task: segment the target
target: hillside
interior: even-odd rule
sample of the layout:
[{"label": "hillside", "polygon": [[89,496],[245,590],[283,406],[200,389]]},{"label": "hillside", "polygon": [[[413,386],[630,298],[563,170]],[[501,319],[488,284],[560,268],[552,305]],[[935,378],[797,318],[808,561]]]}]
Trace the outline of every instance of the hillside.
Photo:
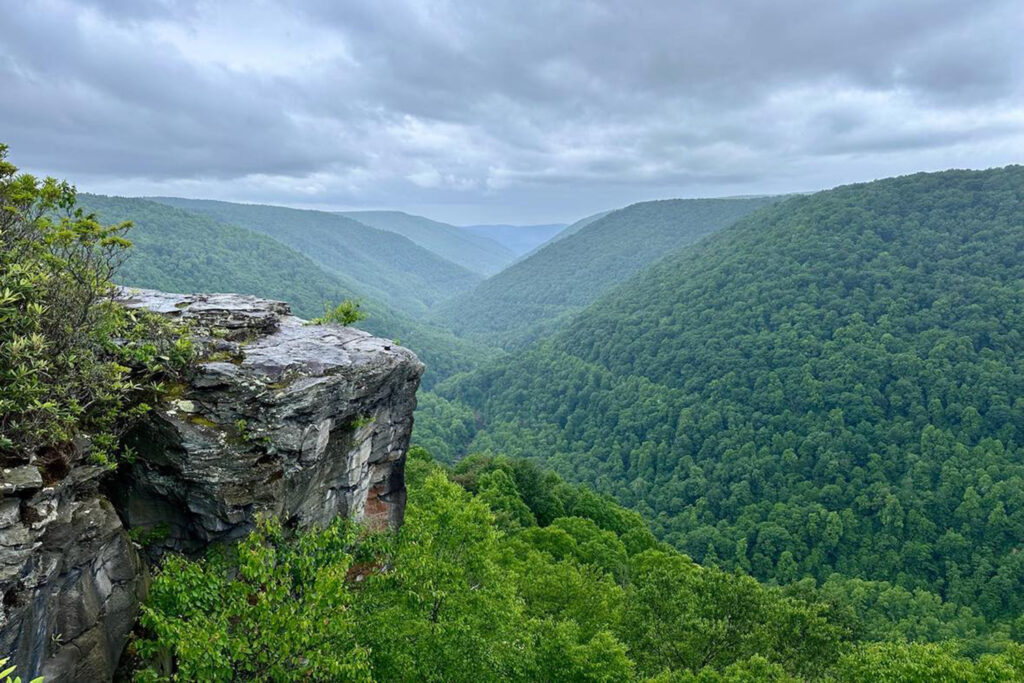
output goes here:
[{"label": "hillside", "polygon": [[358,326],[375,334],[397,339],[415,351],[429,367],[423,381],[425,388],[451,374],[469,369],[495,354],[484,347],[455,338],[450,332],[399,313],[333,273],[324,270],[306,256],[261,233],[219,222],[205,215],[142,199],[79,194],[79,203],[82,208],[98,214],[102,222],[113,223],[130,220],[135,224],[127,235],[134,245],[117,278],[119,284],[175,292],[236,292],[287,301],[298,316],[309,318],[321,315],[325,304],[352,297],[361,300],[363,310],[370,316]]},{"label": "hillside", "polygon": [[494,224],[490,225],[479,225],[465,226],[460,229],[470,234],[495,241],[514,252],[517,256],[522,255],[535,248],[562,231],[566,226],[562,224],[520,225]]},{"label": "hillside", "polygon": [[569,225],[541,244],[520,256],[517,261],[525,260],[548,245],[575,234],[588,225],[608,215],[612,211],[605,211],[585,217]]},{"label": "hillside", "polygon": [[466,269],[485,276],[496,273],[513,261],[517,255],[512,250],[487,237],[479,235],[455,226],[398,211],[347,211],[339,214],[374,228],[403,235],[417,244]]},{"label": "hillside", "polygon": [[610,213],[584,226],[574,234],[554,242],[481,284],[472,291],[443,304],[435,317],[460,335],[507,348],[514,348],[555,331],[574,313],[581,310],[611,288],[661,257],[731,224],[740,218],[770,203],[772,198],[739,199],[668,200],[639,203]]},{"label": "hillside", "polygon": [[471,447],[540,458],[565,475],[615,495],[650,519],[659,535],[698,560],[746,570],[763,580],[789,582],[809,575],[822,582],[834,573],[889,582],[910,590],[926,589],[996,619],[1013,620],[1024,611],[1024,555],[1019,552],[1024,520],[1024,166],[984,171],[917,174],[788,199],[658,263],[597,302],[550,342],[444,386],[443,397],[464,401],[485,424]]},{"label": "hillside", "polygon": [[397,311],[419,317],[441,301],[471,288],[481,277],[421,247],[402,235],[373,228],[340,215],[326,212],[291,209],[283,207],[164,197],[155,197],[154,201],[209,216],[219,221],[263,233],[306,255],[325,270],[342,278],[351,288],[377,300],[385,302]]},{"label": "hillside", "polygon": [[360,296],[339,279],[324,272],[307,257],[262,234],[216,221],[208,217],[143,199],[84,194],[78,195],[80,207],[97,213],[102,221],[110,223],[132,220],[134,226],[127,235],[134,245],[118,275],[119,284],[176,292],[236,292],[289,301],[297,315],[308,318],[321,314],[325,303]]},{"label": "hillside", "polygon": [[575,234],[588,225],[607,216],[612,211],[605,211],[588,216],[575,222],[564,228],[534,250],[535,251],[551,243],[565,238]]}]

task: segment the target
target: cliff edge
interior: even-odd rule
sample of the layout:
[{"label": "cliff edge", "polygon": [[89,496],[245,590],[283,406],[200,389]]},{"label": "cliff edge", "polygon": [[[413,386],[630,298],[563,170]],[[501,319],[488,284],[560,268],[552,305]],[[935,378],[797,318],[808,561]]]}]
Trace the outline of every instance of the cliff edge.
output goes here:
[{"label": "cliff edge", "polygon": [[11,655],[20,672],[45,675],[47,682],[109,680],[113,675],[148,583],[146,558],[132,538],[145,538],[149,559],[167,551],[200,553],[212,543],[230,542],[247,535],[259,515],[274,515],[292,530],[324,525],[341,514],[377,527],[401,525],[405,503],[404,465],[423,366],[411,351],[358,330],[331,325],[313,326],[291,315],[285,303],[232,294],[180,295],[144,290],[124,290],[122,303],[129,308],[145,308],[186,322],[202,357],[189,381],[170,388],[169,396],[125,437],[133,455],[112,474],[88,464],[88,442],[80,442],[66,458],[67,472],[55,472],[38,463],[0,471],[0,591],[4,595],[0,622],[0,652]]}]

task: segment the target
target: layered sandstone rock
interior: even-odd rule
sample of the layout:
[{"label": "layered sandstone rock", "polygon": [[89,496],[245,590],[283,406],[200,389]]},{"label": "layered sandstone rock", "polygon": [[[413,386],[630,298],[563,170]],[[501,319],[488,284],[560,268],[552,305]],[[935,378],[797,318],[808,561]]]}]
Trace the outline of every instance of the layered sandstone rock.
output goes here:
[{"label": "layered sandstone rock", "polygon": [[295,530],[328,523],[341,514],[378,526],[399,526],[405,505],[404,460],[411,432],[416,390],[424,367],[410,351],[350,327],[310,325],[290,315],[286,304],[237,295],[174,295],[151,291],[126,290],[123,305],[151,310],[188,322],[203,358],[189,382],[171,388],[170,394],[126,439],[135,456],[110,476],[88,464],[81,448],[66,460],[68,471],[55,478],[37,463],[0,471],[0,589],[4,594],[0,628],[0,653],[10,653],[20,672],[46,674],[48,682],[110,679],[136,617],[146,582],[146,565],[129,536],[145,540],[152,556],[168,551],[199,553],[212,543],[229,542],[247,534],[260,515],[273,515]]}]

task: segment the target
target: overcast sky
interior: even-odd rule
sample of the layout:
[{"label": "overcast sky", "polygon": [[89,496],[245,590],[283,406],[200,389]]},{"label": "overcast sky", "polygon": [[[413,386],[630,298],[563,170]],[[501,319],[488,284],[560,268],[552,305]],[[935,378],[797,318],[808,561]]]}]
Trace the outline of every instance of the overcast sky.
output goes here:
[{"label": "overcast sky", "polygon": [[1024,6],[1022,0],[602,0],[567,2],[532,0],[415,1],[298,0],[275,2],[101,0],[5,0],[0,25],[0,140],[11,145],[11,160],[28,171],[69,178],[81,189],[112,194],[166,194],[326,208],[398,208],[452,222],[569,222],[591,213],[647,199],[811,190],[921,170],[987,167],[1024,162]]}]

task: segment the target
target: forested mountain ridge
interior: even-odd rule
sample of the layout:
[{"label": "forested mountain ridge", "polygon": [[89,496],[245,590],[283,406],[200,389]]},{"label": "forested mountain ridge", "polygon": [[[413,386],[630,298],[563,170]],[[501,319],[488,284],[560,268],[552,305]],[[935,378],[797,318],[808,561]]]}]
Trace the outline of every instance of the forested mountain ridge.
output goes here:
[{"label": "forested mountain ridge", "polygon": [[790,198],[658,263],[595,303],[549,342],[443,386],[442,396],[465,403],[485,424],[471,447],[538,458],[576,481],[586,481],[643,512],[661,536],[700,561],[745,569],[758,578],[785,583],[809,576],[824,582],[832,573],[888,581],[911,590],[926,589],[999,620],[1015,620],[1024,610],[1024,555],[1018,551],[1024,519],[1024,166],[913,175]]},{"label": "forested mountain ridge", "polygon": [[108,222],[133,221],[129,234],[133,247],[118,276],[118,284],[175,292],[235,292],[288,301],[297,315],[309,318],[321,314],[325,303],[346,298],[356,298],[360,295],[338,278],[328,274],[304,255],[263,234],[217,221],[207,216],[139,198],[112,197],[82,193],[78,195],[79,205]]},{"label": "forested mountain ridge", "polygon": [[469,289],[483,277],[451,262],[396,233],[377,229],[334,213],[293,209],[285,207],[154,196],[151,200],[213,217],[219,221],[263,233],[306,255],[325,270],[342,278],[354,289],[391,306],[398,312],[421,317],[438,302]]},{"label": "forested mountain ridge", "polygon": [[448,375],[474,368],[495,353],[484,346],[456,338],[449,331],[397,312],[364,289],[321,267],[305,255],[260,232],[220,222],[206,215],[139,198],[108,197],[83,193],[79,195],[79,205],[107,222],[133,221],[128,236],[134,245],[116,280],[122,285],[185,293],[235,292],[287,301],[295,314],[308,319],[323,314],[325,304],[336,304],[343,299],[358,299],[368,318],[360,322],[360,327],[375,334],[399,340],[414,350],[428,366],[423,382],[426,388]]},{"label": "forested mountain ridge", "polygon": [[550,243],[530,256],[480,284],[474,289],[441,305],[434,317],[462,336],[507,348],[518,347],[559,329],[570,316],[631,275],[678,248],[692,243],[775,201],[769,198],[664,200],[636,204],[610,213],[585,225],[574,234]]},{"label": "forested mountain ridge", "polygon": [[466,269],[485,276],[498,272],[517,257],[514,251],[488,237],[479,235],[459,227],[398,211],[345,211],[338,214],[375,228],[403,235],[417,244]]},{"label": "forested mountain ridge", "polygon": [[547,245],[573,235],[588,225],[608,215],[612,211],[605,211],[588,216],[573,223],[564,228],[538,247],[525,255],[527,256],[542,248]]},{"label": "forested mountain ridge", "polygon": [[604,211],[583,218],[569,225],[544,242],[518,257],[516,261],[521,261],[526,259],[551,244],[575,234],[588,225],[608,215],[612,211]]}]

